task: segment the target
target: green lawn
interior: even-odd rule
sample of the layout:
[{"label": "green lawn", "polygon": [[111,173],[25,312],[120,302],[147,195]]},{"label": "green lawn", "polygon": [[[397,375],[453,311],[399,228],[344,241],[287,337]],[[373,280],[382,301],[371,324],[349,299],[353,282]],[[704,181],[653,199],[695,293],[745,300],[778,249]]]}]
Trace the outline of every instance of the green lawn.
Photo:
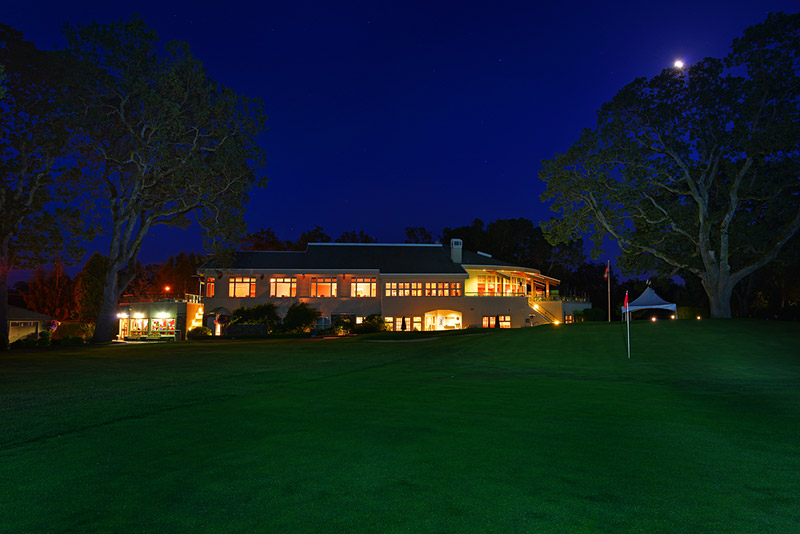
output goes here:
[{"label": "green lawn", "polygon": [[0,532],[187,532],[293,532],[326,531],[423,532],[676,532],[800,532],[800,328],[790,323],[729,321],[634,322],[632,358],[626,359],[624,324],[592,324],[449,336],[427,341],[390,342],[359,339],[200,342],[151,346],[124,346],[0,354]]}]

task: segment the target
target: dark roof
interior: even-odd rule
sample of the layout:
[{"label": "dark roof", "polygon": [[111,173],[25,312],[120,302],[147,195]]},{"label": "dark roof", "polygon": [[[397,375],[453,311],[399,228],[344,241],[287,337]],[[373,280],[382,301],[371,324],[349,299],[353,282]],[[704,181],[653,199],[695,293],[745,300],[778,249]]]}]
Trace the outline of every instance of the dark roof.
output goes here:
[{"label": "dark roof", "polygon": [[[375,270],[385,274],[467,274],[463,267],[471,265],[495,267],[509,269],[531,270],[477,253],[462,249],[462,264],[452,263],[450,256],[450,247],[439,244],[359,244],[337,243],[311,243],[303,252],[291,251],[238,251],[233,264],[227,268],[236,270],[321,271]],[[201,269],[216,269],[212,258]]]},{"label": "dark roof", "polygon": [[[300,252],[268,251],[238,251],[234,263],[228,268],[240,270],[259,270],[263,269],[295,271],[332,270],[376,270],[386,274],[396,273],[413,274],[466,274],[461,266],[453,263],[440,245],[344,244],[340,243],[332,244],[309,244],[306,251]],[[213,260],[202,267],[214,269]]]},{"label": "dark roof", "polygon": [[7,317],[9,321],[47,321],[53,318],[47,315],[11,305],[8,305]]}]

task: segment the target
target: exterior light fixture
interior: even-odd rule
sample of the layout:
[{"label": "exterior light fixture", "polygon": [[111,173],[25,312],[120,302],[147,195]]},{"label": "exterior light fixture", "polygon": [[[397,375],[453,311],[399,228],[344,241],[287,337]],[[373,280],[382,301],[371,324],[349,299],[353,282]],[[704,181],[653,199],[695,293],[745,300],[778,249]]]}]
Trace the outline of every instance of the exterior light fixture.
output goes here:
[{"label": "exterior light fixture", "polygon": [[651,317],[651,320],[652,322],[656,322],[657,318],[656,320],[656,317]]},{"label": "exterior light fixture", "polygon": [[558,324],[559,326],[560,322],[559,320],[555,320],[554,319],[553,324],[557,326]]},{"label": "exterior light fixture", "polygon": [[165,286],[165,289],[164,287],[165,292],[169,292],[171,288],[169,287],[171,286]]},{"label": "exterior light fixture", "polygon": [[117,314],[117,318],[123,319],[128,318],[128,314],[123,312]]},{"label": "exterior light fixture", "polygon": [[700,320],[701,318],[702,317],[698,315],[697,318],[697,320]]},{"label": "exterior light fixture", "polygon": [[671,314],[671,319],[673,319],[673,321],[676,317],[674,314],[672,316]]}]

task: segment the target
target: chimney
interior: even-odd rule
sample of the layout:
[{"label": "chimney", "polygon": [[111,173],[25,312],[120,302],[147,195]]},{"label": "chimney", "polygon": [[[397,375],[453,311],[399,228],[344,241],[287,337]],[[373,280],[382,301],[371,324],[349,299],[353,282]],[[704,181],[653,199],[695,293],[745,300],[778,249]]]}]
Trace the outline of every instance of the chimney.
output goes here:
[{"label": "chimney", "polygon": [[461,239],[451,239],[450,245],[451,259],[454,263],[458,264],[462,264],[462,249],[463,243]]}]

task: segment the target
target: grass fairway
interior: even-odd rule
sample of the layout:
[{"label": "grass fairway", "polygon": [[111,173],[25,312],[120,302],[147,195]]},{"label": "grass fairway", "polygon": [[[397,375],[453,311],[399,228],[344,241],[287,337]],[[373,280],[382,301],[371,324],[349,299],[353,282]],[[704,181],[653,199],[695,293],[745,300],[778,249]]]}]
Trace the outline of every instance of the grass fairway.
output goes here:
[{"label": "grass fairway", "polygon": [[626,359],[624,324],[593,324],[447,336],[435,340],[391,343],[359,339],[201,342],[152,346],[124,346],[0,355],[0,532],[184,532],[254,532],[363,531],[386,532],[623,532],[800,532],[800,329],[789,323],[729,321],[684,321],[632,324],[633,359]]}]

